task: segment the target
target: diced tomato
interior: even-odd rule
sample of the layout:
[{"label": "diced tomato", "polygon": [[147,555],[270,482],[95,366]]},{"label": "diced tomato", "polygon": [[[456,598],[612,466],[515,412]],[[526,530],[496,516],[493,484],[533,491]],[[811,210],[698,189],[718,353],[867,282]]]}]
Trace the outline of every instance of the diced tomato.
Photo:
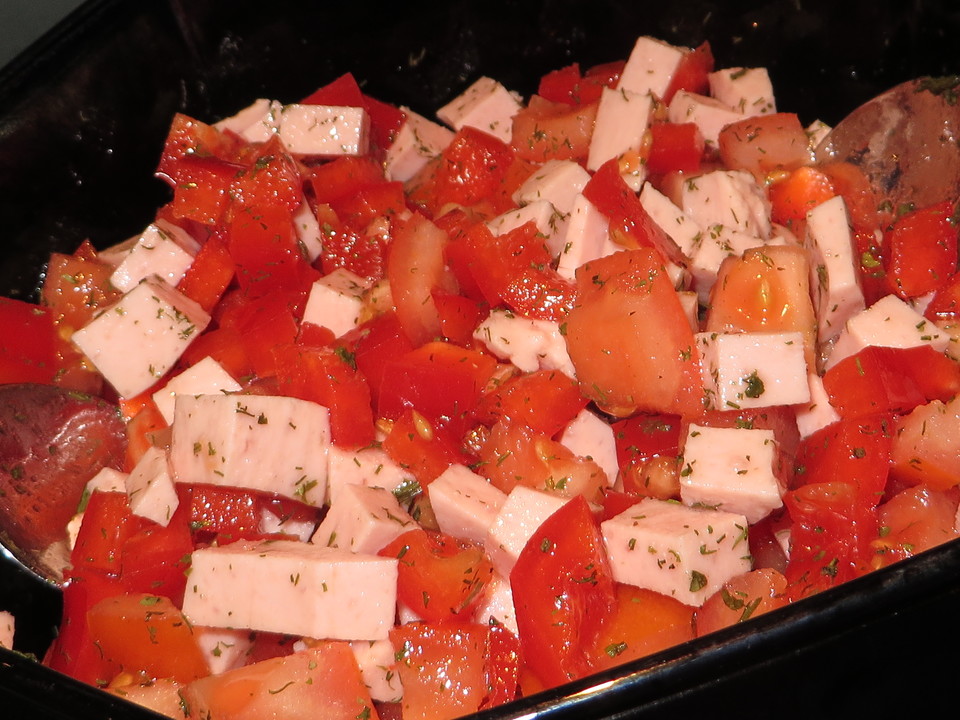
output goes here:
[{"label": "diced tomato", "polygon": [[659,174],[675,171],[691,173],[699,171],[705,147],[705,140],[697,125],[690,123],[674,123],[664,122],[651,125],[650,132],[652,137],[649,154],[646,160],[646,167],[650,173]]},{"label": "diced tomato", "polygon": [[131,512],[126,494],[121,492],[94,491],[90,496],[84,509],[84,515],[71,556],[72,573],[78,575],[86,575],[92,572],[119,576],[122,568],[122,548],[125,542],[140,529],[143,521]]},{"label": "diced tomato", "polygon": [[469,258],[465,269],[481,292],[484,300],[491,306],[499,305],[515,294],[513,287],[523,268],[549,265],[551,259],[542,237],[532,221],[519,227],[495,236],[484,223],[471,224],[459,239],[452,244],[459,247]]},{"label": "diced tomato", "polygon": [[478,302],[468,297],[438,289],[433,289],[431,293],[432,300],[437,312],[441,336],[448,341],[463,346],[470,345],[473,341],[473,332],[483,319],[488,309],[485,303]]},{"label": "diced tomato", "polygon": [[56,345],[56,332],[52,314],[48,309],[28,302],[7,298],[0,298],[0,326],[5,330],[0,336],[0,383],[53,383],[57,368]]},{"label": "diced tomato", "polygon": [[642,413],[614,422],[612,426],[621,481],[625,491],[632,495],[634,504],[637,496],[652,496],[666,499],[675,496],[679,491],[679,478],[677,465],[681,427],[681,417],[674,414],[648,414]]},{"label": "diced tomato", "polygon": [[480,623],[448,622],[416,622],[397,626],[390,631],[390,639],[397,651],[397,668],[403,688],[402,713],[403,720],[440,720],[462,716],[479,710],[488,696],[487,681],[488,677],[484,670],[489,634],[488,628]]},{"label": "diced tomato", "polygon": [[162,445],[159,438],[168,425],[159,408],[149,395],[143,395],[135,414],[128,417],[126,426],[127,440],[124,468],[128,472],[133,469],[149,448]]},{"label": "diced tomato", "polygon": [[323,242],[321,254],[314,264],[322,269],[323,274],[328,274],[338,268],[344,268],[368,280],[377,281],[384,276],[386,264],[386,245],[390,234],[382,232],[388,228],[379,226],[383,223],[375,223],[377,232],[368,233],[366,228],[354,228],[341,221],[329,205],[320,205],[317,209],[317,218],[321,227]]},{"label": "diced tomato", "polygon": [[503,292],[503,300],[512,309],[522,315],[533,319],[560,322],[568,315],[575,302],[576,288],[574,283],[562,277],[556,270],[548,266],[523,267],[512,279]]},{"label": "diced tomato", "polygon": [[709,598],[696,612],[696,623],[697,635],[701,636],[747,620],[783,606],[787,604],[786,589],[787,582],[785,577],[774,569],[759,568],[728,580],[719,591]]},{"label": "diced tomato", "polygon": [[340,338],[340,343],[352,354],[357,367],[367,380],[373,400],[377,404],[387,366],[395,360],[413,349],[413,345],[405,334],[395,313],[390,311],[375,317]]},{"label": "diced tomato", "polygon": [[628,248],[655,248],[664,259],[679,261],[678,250],[660,227],[656,224],[643,207],[636,193],[629,188],[621,176],[618,163],[615,159],[603,164],[593,175],[583,190],[583,195],[595,205],[599,211],[610,220],[610,232],[616,241]]},{"label": "diced tomato", "polygon": [[728,168],[745,170],[761,178],[774,171],[793,170],[810,163],[809,137],[796,114],[780,112],[758,115],[727,125],[719,133],[718,146],[721,159]]},{"label": "diced tomato", "polygon": [[698,357],[691,328],[658,254],[649,247],[620,252],[586,264],[577,270],[578,302],[566,319],[566,338],[569,355],[576,369],[583,393],[606,411],[621,417],[640,411],[695,415],[701,411],[702,389]]},{"label": "diced tomato", "polygon": [[[290,211],[279,205],[270,204],[263,206],[248,206],[235,214],[228,227],[227,244],[230,256],[236,267],[236,276],[240,286],[249,298],[256,300],[272,294],[278,290],[304,285],[309,272],[309,265],[303,256],[294,227]],[[320,274],[313,271],[315,278]]]},{"label": "diced tomato", "polygon": [[421,214],[416,213],[399,225],[392,245],[387,268],[387,274],[397,317],[407,336],[416,347],[440,336],[440,319],[432,295],[433,290],[452,287],[445,270],[443,250],[447,240],[446,233]]},{"label": "diced tomato", "polygon": [[572,420],[589,402],[580,392],[576,382],[559,371],[541,370],[513,376],[500,383],[484,396],[477,409],[476,416],[480,422],[491,425],[501,420],[511,423],[522,423],[535,432],[552,437]]},{"label": "diced tomato", "polygon": [[781,179],[773,182],[767,190],[771,204],[771,218],[774,222],[794,228],[805,219],[808,212],[837,194],[831,179],[827,174],[816,168],[809,166],[804,166],[796,169]]},{"label": "diced tomato", "polygon": [[629,661],[641,658],[694,638],[694,609],[671,597],[648,590],[617,583],[616,590],[615,608],[588,649],[591,667],[596,671],[613,667]]},{"label": "diced tomato", "polygon": [[317,509],[290,499],[276,497],[240,488],[203,484],[177,485],[181,505],[186,509],[190,529],[196,539],[201,542],[216,540],[226,543],[242,539],[262,539],[266,535],[262,529],[262,521],[265,510],[269,510],[281,518],[317,521]]},{"label": "diced tomato", "polygon": [[276,359],[273,352],[274,347],[294,343],[298,333],[299,305],[306,295],[305,291],[288,293],[277,292],[263,297],[252,298],[242,293],[235,294],[237,301],[233,303],[229,311],[220,318],[220,329],[226,328],[237,332],[232,338],[240,340],[245,356],[255,373],[261,377],[273,376],[276,372]]},{"label": "diced tomato", "polygon": [[194,548],[189,523],[189,508],[185,505],[176,511],[165,526],[154,523],[144,523],[143,527],[125,540],[121,552],[121,577],[127,592],[158,594],[171,599],[177,606],[181,605],[186,583],[191,554]]},{"label": "diced tomato", "polygon": [[495,358],[475,350],[464,349],[443,341],[434,341],[421,346],[385,365],[378,403],[378,410],[381,415],[391,419],[397,418],[408,408],[412,408],[434,425],[449,427],[460,435],[466,430],[470,416],[479,401],[482,392],[497,366]]},{"label": "diced tomato", "polygon": [[887,234],[889,253],[886,259],[886,270],[895,293],[905,299],[915,298],[937,290],[951,279],[957,270],[958,232],[954,215],[953,202],[945,201],[935,205],[911,211],[897,219]]},{"label": "diced tomato", "polygon": [[[551,101],[537,95],[532,96],[526,106],[516,113],[513,119],[511,145],[519,158],[542,163],[548,160],[586,160],[598,108],[598,98],[590,102],[571,105],[564,101]],[[599,90],[600,85],[592,85]]]},{"label": "diced tomato", "polygon": [[943,320],[948,321],[955,320],[960,314],[960,272],[949,278],[938,288],[924,311],[924,316],[933,321]]},{"label": "diced tomato", "polygon": [[459,439],[452,436],[447,428],[434,425],[414,409],[407,409],[394,421],[390,430],[382,445],[393,460],[412,473],[421,486],[426,486],[437,477],[452,464],[457,463],[470,464],[460,446]]},{"label": "diced tomato", "polygon": [[212,311],[234,278],[236,267],[224,240],[219,234],[213,234],[203,244],[177,287],[179,291],[199,304],[208,313]]},{"label": "diced tomato", "polygon": [[106,598],[93,605],[87,613],[90,635],[106,660],[117,665],[124,671],[136,675],[143,672],[148,678],[172,678],[176,681],[186,683],[209,674],[206,661],[187,619],[170,599],[159,595],[137,593]]},{"label": "diced tomato", "polygon": [[541,78],[536,95],[552,103],[564,103],[575,106],[590,105],[599,101],[603,87],[614,87],[624,63],[617,62],[592,68],[586,74],[582,74],[578,63],[574,63],[563,68],[549,72]]},{"label": "diced tomato", "polygon": [[254,375],[254,368],[246,349],[243,335],[237,328],[227,327],[215,327],[204,332],[191,343],[180,358],[180,366],[188,367],[208,356],[218,362],[228,374],[242,384]]},{"label": "diced tomato", "polygon": [[416,528],[402,534],[379,551],[379,556],[399,558],[397,588],[398,600],[415,612],[417,616],[425,620],[471,619],[477,605],[483,597],[487,585],[493,577],[493,567],[483,548],[472,543],[449,536]]},{"label": "diced tomato", "polygon": [[291,156],[287,153],[278,137],[274,135],[266,143],[248,146],[243,154],[244,168],[237,171],[230,189],[230,199],[233,212],[250,207],[261,208],[272,207],[281,208],[290,213],[296,212],[303,200],[302,181],[298,166]]},{"label": "diced tomato", "polygon": [[880,526],[880,537],[872,543],[877,553],[874,563],[874,567],[882,567],[924,551],[958,537],[954,522],[957,513],[958,495],[956,490],[950,491],[936,490],[921,485],[899,491],[879,508],[878,519]]},{"label": "diced tomato", "polygon": [[317,204],[329,204],[336,212],[342,202],[352,197],[365,188],[385,182],[382,167],[370,156],[344,156],[313,167],[310,182]]},{"label": "diced tomato", "polygon": [[99,310],[108,306],[120,298],[121,293],[112,286],[109,279],[114,270],[112,266],[97,259],[96,251],[87,241],[72,255],[53,253],[48,263],[42,290],[42,304],[50,309],[54,322],[59,326],[73,331],[87,324]]},{"label": "diced tomato", "polygon": [[823,383],[831,404],[843,417],[861,417],[890,412],[906,413],[931,400],[949,400],[960,391],[960,364],[929,346],[924,345],[912,348],[867,347],[852,356],[843,359],[824,374]]},{"label": "diced tomato", "polygon": [[364,683],[354,653],[347,642],[321,642],[303,651],[264,660],[216,675],[210,675],[194,681],[181,690],[183,703],[194,717],[225,718],[232,720],[258,720],[271,717],[289,720],[313,720],[320,717],[326,720],[379,720],[377,710]]},{"label": "diced tomato", "polygon": [[960,401],[952,399],[946,403],[936,400],[919,406],[909,413],[898,418],[891,452],[892,476],[911,485],[921,483],[935,490],[946,490],[960,483]]},{"label": "diced tomato", "polygon": [[436,198],[434,211],[450,203],[465,206],[474,205],[492,196],[503,180],[510,167],[514,151],[506,144],[489,134],[466,125],[454,137],[441,154],[441,160],[436,173]]},{"label": "diced tomato", "polygon": [[818,167],[830,180],[836,193],[843,197],[848,210],[854,231],[873,232],[883,225],[888,212],[881,209],[876,193],[863,171],[857,166],[851,163],[838,161],[824,164]]},{"label": "diced tomato", "polygon": [[341,347],[312,347],[297,343],[274,347],[277,387],[282,394],[324,405],[330,412],[330,432],[333,442],[342,447],[362,447],[374,441],[373,412],[369,387],[365,378],[357,371],[355,359]]},{"label": "diced tomato", "polygon": [[662,99],[664,103],[669,104],[676,92],[681,90],[701,94],[705,94],[709,88],[708,74],[714,70],[715,60],[709,42],[704,42],[697,47],[686,52],[680,62]]},{"label": "diced tomato", "polygon": [[588,650],[615,607],[616,595],[601,535],[586,500],[575,497],[545,520],[527,542],[510,574],[510,578],[523,657],[525,662],[545,687],[554,687],[587,674],[591,670]]}]

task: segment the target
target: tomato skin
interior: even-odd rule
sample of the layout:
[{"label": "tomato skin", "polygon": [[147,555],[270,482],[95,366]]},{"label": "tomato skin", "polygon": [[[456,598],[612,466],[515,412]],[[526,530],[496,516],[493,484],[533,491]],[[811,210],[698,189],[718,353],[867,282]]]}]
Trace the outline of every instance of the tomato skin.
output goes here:
[{"label": "tomato skin", "polygon": [[405,532],[379,551],[380,557],[398,557],[398,599],[424,620],[433,621],[456,619],[465,620],[471,619],[487,585],[493,576],[493,567],[482,548],[472,543],[439,533],[417,528]]},{"label": "tomato skin", "polygon": [[385,366],[381,390],[377,406],[381,416],[393,419],[398,417],[408,408],[413,408],[433,424],[448,427],[461,435],[467,428],[470,416],[480,399],[481,393],[498,365],[494,357],[475,350],[466,349],[441,341],[434,341],[421,346],[397,358]]},{"label": "tomato skin", "polygon": [[56,346],[56,332],[51,311],[38,305],[10,298],[0,298],[0,327],[5,328],[0,340],[0,383],[53,383],[57,367]]},{"label": "tomato skin", "polygon": [[221,235],[213,234],[203,244],[176,289],[196,302],[208,313],[212,311],[229,286],[235,275],[236,266]]},{"label": "tomato skin", "polygon": [[352,197],[365,188],[384,182],[383,171],[377,162],[369,156],[344,156],[313,167],[309,180],[317,204],[329,204],[339,214],[342,202]]},{"label": "tomato skin", "polygon": [[694,638],[694,608],[683,604],[674,598],[648,590],[618,583],[615,588],[616,603],[614,610],[588,649],[591,667],[596,671],[610,668],[660,651]]},{"label": "tomato skin", "polygon": [[550,159],[563,160],[585,160],[589,152],[589,145],[595,123],[599,98],[588,103],[571,105],[564,101],[553,102],[535,94],[524,107],[514,116],[512,130],[511,145],[518,158],[541,163]]},{"label": "tomato skin", "polygon": [[84,519],[77,536],[76,543],[71,553],[71,563],[75,573],[82,574],[92,571],[107,574],[120,575],[122,567],[121,558],[122,547],[133,534],[138,531],[143,521],[131,513],[126,493],[95,491],[89,497],[84,513]]},{"label": "tomato skin", "polygon": [[377,405],[387,366],[396,359],[413,350],[413,345],[405,333],[395,313],[391,311],[375,317],[340,338],[340,345],[352,354],[358,369],[365,377],[370,388],[372,398]]},{"label": "tomato skin", "polygon": [[766,568],[760,568],[732,578],[697,610],[696,617],[697,636],[701,636],[747,620],[783,606],[787,604],[786,590],[787,580],[779,571]]},{"label": "tomato skin", "polygon": [[649,155],[645,163],[650,173],[660,174],[675,171],[693,173],[699,171],[705,147],[705,141],[698,127],[692,123],[654,123],[650,128],[652,139]]},{"label": "tomato skin", "polygon": [[882,567],[911,556],[953,539],[960,535],[955,528],[954,521],[957,511],[958,495],[956,490],[948,491],[931,489],[923,484],[900,491],[879,507],[878,518],[881,530],[880,537],[872,543],[877,555],[874,561],[874,567]]},{"label": "tomato skin", "polygon": [[591,671],[587,648],[611,613],[616,600],[614,586],[600,533],[586,500],[576,496],[547,519],[529,539],[510,574],[520,641],[525,662],[545,687],[554,687],[587,674]]},{"label": "tomato skin", "polygon": [[953,220],[954,206],[949,200],[928,207],[914,210],[898,218],[888,233],[889,255],[886,259],[886,270],[896,294],[903,299],[915,298],[936,290],[949,280],[957,271],[958,232]]},{"label": "tomato skin", "polygon": [[179,507],[166,526],[144,522],[143,527],[126,539],[121,550],[121,579],[128,593],[144,593],[164,595],[180,607],[186,586],[190,558],[194,545],[188,522],[189,515],[185,507]]},{"label": "tomato skin", "polygon": [[566,320],[567,347],[584,394],[606,411],[622,418],[637,411],[695,415],[701,413],[702,383],[693,333],[659,256],[652,248],[623,251],[588,263],[576,270],[578,301]]},{"label": "tomato skin", "polygon": [[578,106],[590,105],[599,101],[603,87],[614,87],[622,69],[624,62],[616,62],[591,68],[585,73],[581,73],[579,64],[575,63],[548,73],[541,78],[536,95],[550,102]]},{"label": "tomato skin", "polygon": [[479,421],[491,426],[501,420],[522,423],[534,431],[552,437],[572,420],[589,402],[580,392],[576,382],[559,371],[539,370],[513,376],[500,383],[483,397],[477,408],[476,417]]},{"label": "tomato skin", "polygon": [[787,176],[774,182],[769,188],[768,192],[771,203],[771,219],[777,223],[792,227],[804,221],[809,211],[837,194],[830,177],[819,169],[809,166],[804,166],[794,170]]},{"label": "tomato skin", "polygon": [[91,636],[106,658],[127,672],[135,674],[143,673],[149,678],[170,678],[184,683],[206,676],[209,672],[206,661],[198,645],[191,626],[178,608],[169,598],[150,594],[133,594],[111,597],[100,601],[87,610],[87,620]]}]

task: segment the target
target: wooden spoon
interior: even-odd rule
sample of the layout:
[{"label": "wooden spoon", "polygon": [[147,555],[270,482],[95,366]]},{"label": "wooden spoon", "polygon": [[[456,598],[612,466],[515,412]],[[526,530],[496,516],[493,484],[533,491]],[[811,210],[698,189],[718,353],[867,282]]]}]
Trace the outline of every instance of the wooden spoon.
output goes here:
[{"label": "wooden spoon", "polygon": [[905,207],[921,207],[945,200],[955,200],[960,194],[960,76],[924,77],[902,83],[863,104],[836,125],[815,151],[817,162],[846,161],[859,167],[867,176],[881,201],[894,213]]}]

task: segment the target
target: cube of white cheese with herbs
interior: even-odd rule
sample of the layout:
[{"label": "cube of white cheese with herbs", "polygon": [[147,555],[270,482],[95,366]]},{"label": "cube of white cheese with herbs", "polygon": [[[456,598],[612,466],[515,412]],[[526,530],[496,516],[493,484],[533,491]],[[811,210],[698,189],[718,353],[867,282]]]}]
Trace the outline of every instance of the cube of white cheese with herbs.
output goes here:
[{"label": "cube of white cheese with herbs", "polygon": [[808,437],[817,431],[839,420],[841,416],[830,403],[828,395],[824,387],[822,377],[812,371],[808,378],[808,385],[810,389],[810,399],[807,403],[795,407],[795,413],[798,430],[802,439]]},{"label": "cube of white cheese with herbs", "polygon": [[440,530],[445,534],[482,544],[506,498],[506,494],[494,486],[485,478],[475,473],[462,464],[452,464],[426,487],[430,502]]},{"label": "cube of white cheese with herbs", "polygon": [[153,394],[153,400],[168,424],[173,423],[174,415],[175,399],[178,394],[195,395],[238,392],[242,389],[240,385],[213,357],[207,356],[169,380],[162,388]]},{"label": "cube of white cheese with herbs", "polygon": [[265,142],[277,132],[282,105],[279,101],[263,98],[259,98],[232,116],[222,119],[213,125],[219,130],[233,132],[249,142]]},{"label": "cube of white cheese with herbs", "polygon": [[575,370],[567,352],[566,345],[559,323],[551,321],[524,317],[502,309],[494,309],[474,332],[474,337],[486,346],[488,350],[502,360],[508,360],[524,372],[532,372],[539,369],[558,370],[575,379]]},{"label": "cube of white cheese with herbs", "polygon": [[293,155],[311,157],[357,156],[365,154],[369,147],[369,117],[362,107],[291,104],[282,107],[277,133],[285,148]]},{"label": "cube of white cheese with herbs", "polygon": [[239,630],[227,628],[216,628],[201,626],[194,626],[194,635],[201,652],[205,658],[212,675],[218,675],[245,665],[253,646],[253,634],[248,630]]},{"label": "cube of white cheese with herbs", "polygon": [[703,332],[695,335],[701,359],[701,369],[707,404],[710,409],[723,410],[803,404],[810,400],[803,336],[800,332],[739,332],[725,333]]},{"label": "cube of white cheese with herbs", "polygon": [[682,502],[689,506],[705,506],[745,516],[749,523],[755,523],[782,506],[781,489],[774,471],[777,460],[778,447],[772,430],[737,427],[712,427],[690,424],[683,444],[680,477]]},{"label": "cube of white cheese with herbs", "polygon": [[314,282],[309,293],[303,316],[303,322],[310,323],[328,328],[337,338],[357,327],[362,310],[364,294],[370,286],[370,282],[345,268],[337,268]]},{"label": "cube of white cheese with herbs", "polygon": [[705,508],[695,508],[674,502],[648,498],[601,524],[601,529],[610,562],[614,580],[671,596],[688,605],[698,607],[732,578],[751,569],[748,541],[748,522],[743,515]]},{"label": "cube of white cheese with herbs", "polygon": [[89,359],[121,397],[132,397],[150,388],[171,369],[188,346],[209,324],[210,316],[196,303],[155,275],[145,279],[115,303],[98,314],[87,325],[73,333],[71,340]]},{"label": "cube of white cheese with herbs", "polygon": [[765,192],[750,173],[738,170],[714,170],[691,178],[683,182],[681,188],[682,210],[704,228],[719,227],[738,231],[765,241],[771,236],[770,205]]},{"label": "cube of white cheese with herbs", "polygon": [[776,109],[773,86],[767,69],[762,67],[750,68],[735,67],[721,69],[708,74],[708,80],[711,96],[734,110],[747,116],[775,113]]},{"label": "cube of white cheese with herbs", "polygon": [[146,450],[125,480],[125,488],[132,513],[150,520],[162,526],[167,526],[171,518],[179,505],[179,499],[168,467],[168,452],[164,449],[152,446]]},{"label": "cube of white cheese with herbs", "polygon": [[[604,88],[601,94],[594,129],[591,137],[586,167],[589,171],[595,171],[607,161],[622,156],[630,151],[639,152],[644,136],[648,129],[653,105],[652,97],[648,93],[642,94],[629,91]],[[640,188],[643,178],[639,178],[636,189]]]},{"label": "cube of white cheese with herbs", "polygon": [[909,348],[928,345],[938,352],[944,352],[950,342],[950,335],[926,318],[909,304],[895,295],[887,295],[849,318],[838,336],[826,360],[826,368],[831,368],[844,359],[853,355],[869,346],[896,348]]},{"label": "cube of white cheese with herbs", "polygon": [[590,174],[577,162],[570,160],[558,160],[554,159],[546,162],[532,173],[513,194],[512,199],[519,205],[525,205],[540,200],[547,200],[558,212],[568,215],[574,208],[575,202],[590,178]]},{"label": "cube of white cheese with herbs", "polygon": [[520,485],[509,493],[488,532],[484,542],[485,549],[496,570],[502,576],[507,579],[527,541],[547,518],[566,503],[569,499],[557,495],[536,490]]},{"label": "cube of white cheese with herbs", "polygon": [[193,237],[183,229],[163,220],[158,220],[145,228],[135,240],[123,256],[110,278],[111,284],[120,291],[127,292],[133,289],[140,281],[149,276],[155,275],[160,277],[172,286],[176,286],[181,280],[192,263],[200,246]]},{"label": "cube of white cheese with herbs", "polygon": [[372,446],[356,450],[347,449],[331,445],[328,450],[328,499],[331,504],[337,503],[345,487],[354,484],[384,488],[398,496],[405,495],[407,490],[413,491],[419,489],[419,485],[409,470],[400,466],[380,447]]},{"label": "cube of white cheese with herbs", "polygon": [[491,135],[506,143],[511,142],[512,134],[513,117],[522,107],[521,97],[490,77],[480,77],[459,96],[437,110],[437,117],[456,131],[466,126],[473,127]]},{"label": "cube of white cheese with herbs", "polygon": [[692,123],[696,125],[703,136],[707,147],[717,148],[719,133],[725,126],[743,119],[744,115],[716,99],[680,89],[674,96],[668,108],[668,120],[673,123]]},{"label": "cube of white cheese with herbs", "polygon": [[689,216],[671,200],[648,182],[644,184],[639,195],[640,202],[644,209],[659,228],[664,231],[683,255],[687,258],[692,258],[697,249],[701,244],[703,229],[699,223]]},{"label": "cube of white cheese with herbs", "polygon": [[559,251],[558,274],[567,279],[574,280],[577,268],[590,261],[606,256],[623,249],[609,237],[609,219],[602,213],[583,195],[578,195],[567,220],[562,247]]},{"label": "cube of white cheese with herbs", "polygon": [[560,252],[565,234],[566,216],[562,213],[558,212],[548,200],[541,198],[519,208],[509,210],[493,218],[487,222],[487,226],[495,236],[503,235],[530,222],[534,223],[537,229],[538,240],[542,240],[554,256]]},{"label": "cube of white cheese with herbs", "polygon": [[316,639],[353,640],[386,640],[394,621],[396,604],[397,560],[289,540],[245,541],[195,550],[191,559],[191,569],[183,604],[183,612],[192,624],[297,635]]},{"label": "cube of white cheese with herbs", "polygon": [[695,245],[687,269],[692,277],[700,301],[705,305],[709,304],[710,294],[716,282],[721,264],[726,258],[742,256],[746,251],[764,244],[762,240],[752,235],[721,225],[711,225],[699,234],[695,240]]},{"label": "cube of white cheese with herbs", "polygon": [[647,36],[642,36],[637,39],[621,72],[617,88],[641,94],[651,93],[658,98],[664,97],[687,49],[669,44],[661,40]]},{"label": "cube of white cheese with herbs", "polygon": [[176,483],[201,483],[243,488],[282,495],[316,507],[322,505],[326,499],[327,476],[327,451],[330,444],[329,409],[316,403],[285,396],[219,395],[179,395],[176,400],[170,452],[170,461]]},{"label": "cube of white cheese with herbs", "polygon": [[445,148],[453,138],[454,134],[450,129],[428,119],[406,107],[400,107],[404,115],[404,120],[394,140],[386,152],[384,167],[387,180],[405,182],[414,176]]},{"label": "cube of white cheese with herbs", "polygon": [[300,247],[308,260],[312,263],[321,255],[323,244],[323,236],[319,221],[309,202],[304,198],[292,218],[294,227]]},{"label": "cube of white cheese with herbs", "polygon": [[396,657],[396,651],[392,643],[388,640],[377,640],[375,641],[352,641],[350,645],[357,662],[363,681],[370,693],[371,699],[380,702],[401,702],[403,695],[403,688],[400,675],[395,669]]},{"label": "cube of white cheese with herbs", "polygon": [[842,197],[838,195],[820,204],[807,213],[805,245],[809,248],[811,259],[811,286],[814,293],[814,303],[818,320],[818,340],[824,342],[839,334],[846,321],[865,307],[865,302],[859,279],[858,263],[850,221],[846,205]]},{"label": "cube of white cheese with herbs", "polygon": [[402,508],[394,495],[387,489],[353,484],[343,488],[336,502],[332,504],[313,536],[311,541],[315,544],[338,548],[358,553],[374,554],[405,532],[419,527],[410,515]]},{"label": "cube of white cheese with herbs", "polygon": [[475,612],[476,620],[481,623],[490,624],[495,623],[501,625],[517,636],[519,632],[516,617],[516,613],[510,580],[495,572],[487,585]]},{"label": "cube of white cheese with herbs", "polygon": [[590,459],[597,463],[606,475],[608,484],[612,486],[616,480],[618,471],[615,434],[611,425],[592,411],[585,408],[561,431],[559,442],[580,457]]}]

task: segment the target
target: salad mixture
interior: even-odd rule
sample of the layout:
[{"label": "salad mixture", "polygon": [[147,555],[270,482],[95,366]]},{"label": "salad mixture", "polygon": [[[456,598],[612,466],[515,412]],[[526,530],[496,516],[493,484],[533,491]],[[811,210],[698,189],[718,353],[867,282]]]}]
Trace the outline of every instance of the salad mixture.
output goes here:
[{"label": "salad mixture", "polygon": [[118,246],[51,256],[39,303],[0,301],[0,461],[0,509],[15,518],[7,538],[63,573],[64,618],[44,664],[177,718],[452,718],[502,704],[755,617],[956,537],[960,456],[957,239],[954,196],[930,207],[889,207],[851,164],[813,162],[813,150],[830,129],[779,109],[765,68],[717,67],[708,44],[691,49],[640,36],[628,58],[588,69],[574,63],[546,74],[528,99],[484,76],[430,117],[368,96],[349,74],[296,103],[264,99],[213,125],[182,114],[174,117],[157,170],[172,194],[143,232]]}]

